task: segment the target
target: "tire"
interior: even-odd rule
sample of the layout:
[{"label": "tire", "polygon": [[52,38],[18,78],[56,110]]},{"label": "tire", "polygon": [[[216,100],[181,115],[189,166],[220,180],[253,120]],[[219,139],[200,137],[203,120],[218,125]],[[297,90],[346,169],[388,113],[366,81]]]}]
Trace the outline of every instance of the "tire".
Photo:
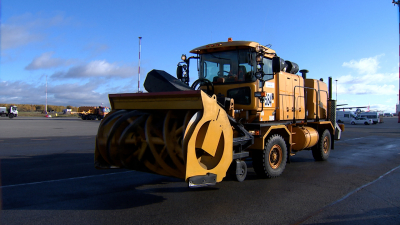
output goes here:
[{"label": "tire", "polygon": [[369,125],[369,123],[367,122],[363,123],[366,125]]},{"label": "tire", "polygon": [[326,161],[328,158],[330,153],[331,147],[331,136],[329,130],[325,130],[320,136],[317,144],[313,147],[312,148],[312,152],[313,156],[316,161]]},{"label": "tire", "polygon": [[240,175],[235,172],[236,176],[236,180],[240,182],[243,182],[245,179],[247,175],[247,163],[246,165],[245,161],[240,161],[240,163],[238,164],[236,163],[239,168],[241,171]]},{"label": "tire", "polygon": [[9,117],[11,120],[14,116],[14,114],[10,113],[9,116]]},{"label": "tire", "polygon": [[264,178],[272,178],[280,176],[284,170],[286,165],[287,159],[287,149],[286,144],[283,138],[279,135],[272,135],[266,143],[266,145],[263,151],[259,151],[255,150],[253,153],[253,166],[254,170],[259,177]]},{"label": "tire", "polygon": [[354,120],[353,122],[351,122],[352,125],[356,125],[355,124]]},{"label": "tire", "polygon": [[339,123],[344,123],[340,120],[336,121]]}]

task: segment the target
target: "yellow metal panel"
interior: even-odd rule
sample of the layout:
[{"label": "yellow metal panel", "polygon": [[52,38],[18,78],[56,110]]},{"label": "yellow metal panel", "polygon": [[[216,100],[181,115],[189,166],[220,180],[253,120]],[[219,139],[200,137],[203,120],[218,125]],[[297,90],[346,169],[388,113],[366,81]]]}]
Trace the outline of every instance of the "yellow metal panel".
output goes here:
[{"label": "yellow metal panel", "polygon": [[[196,144],[196,148],[200,148],[202,149],[209,154],[214,157],[217,149],[222,132],[222,129],[218,122],[217,122],[213,120],[208,123],[208,126],[203,126],[201,130],[200,128],[198,139],[197,137]],[[201,133],[204,132],[206,133]]]},{"label": "yellow metal panel", "polygon": [[[277,133],[278,129],[280,132],[279,131],[280,135],[282,133],[284,134],[283,137],[289,137],[289,144],[292,144],[291,133],[285,125],[273,125],[275,126],[266,127],[262,127],[261,130],[261,134],[259,137],[255,137],[254,142],[254,144],[249,147],[250,149],[263,150],[265,146],[265,140],[267,136],[271,133],[272,134]],[[290,147],[288,146],[287,146],[288,148]]]},{"label": "yellow metal panel", "polygon": [[112,110],[125,109],[184,109],[202,109],[202,105],[200,91],[181,91],[179,92],[171,92],[149,93],[125,94],[110,94],[109,97]]},{"label": "yellow metal panel", "polygon": [[[185,178],[187,179],[194,176],[201,176],[210,173],[217,175],[217,182],[220,182],[226,175],[226,173],[233,159],[233,131],[226,113],[217,103],[215,94],[211,99],[206,93],[202,92],[201,95],[204,109],[201,118],[194,119],[190,121],[186,130],[183,143],[183,152],[187,154],[186,160],[186,173]],[[211,120],[217,124],[211,126],[211,128],[217,125],[221,128],[217,128],[223,131],[219,139],[217,138],[206,137],[206,132],[212,132],[209,125]],[[198,149],[199,142],[212,141],[212,142],[202,146],[206,146],[207,149]],[[207,127],[206,131],[202,131],[202,130],[205,125]],[[210,150],[213,146],[217,146],[214,150]],[[202,154],[202,150],[209,154]],[[213,134],[218,135],[219,132]]]},{"label": "yellow metal panel", "polygon": [[277,120],[291,120],[295,117],[297,119],[305,119],[304,94],[304,88],[302,88],[303,84],[303,78],[297,75],[292,74],[284,72],[280,72],[280,73],[274,76],[278,76],[279,96],[279,102]]},{"label": "yellow metal panel", "polygon": [[260,91],[258,89],[258,83],[256,83],[260,81],[255,81],[257,82],[247,83],[227,84],[214,84],[214,93],[217,94],[221,94],[227,97],[227,94],[228,90],[238,88],[249,87],[250,89],[251,97],[250,95],[251,100],[251,104],[247,105],[237,104],[235,101],[234,108],[235,109],[252,110],[256,110],[260,107],[258,98],[254,98],[254,92]]},{"label": "yellow metal panel", "polygon": [[[323,82],[318,80],[312,79],[306,79],[305,82],[305,86],[314,89],[308,89],[307,94],[307,106],[308,114],[307,118],[310,119],[316,119],[317,113],[317,106],[319,106],[318,109],[318,115],[319,119],[323,119],[327,118],[327,87],[326,83]],[[317,94],[318,96],[318,103],[317,100]],[[319,95],[318,93],[319,90]]]},{"label": "yellow metal panel", "polygon": [[207,52],[225,51],[234,50],[240,48],[257,48],[257,47],[261,48],[266,52],[265,56],[271,58],[275,55],[275,51],[271,49],[261,45],[259,43],[250,41],[234,41],[230,42],[219,42],[206,45],[196,48],[190,51],[190,53],[200,54],[209,53]]}]

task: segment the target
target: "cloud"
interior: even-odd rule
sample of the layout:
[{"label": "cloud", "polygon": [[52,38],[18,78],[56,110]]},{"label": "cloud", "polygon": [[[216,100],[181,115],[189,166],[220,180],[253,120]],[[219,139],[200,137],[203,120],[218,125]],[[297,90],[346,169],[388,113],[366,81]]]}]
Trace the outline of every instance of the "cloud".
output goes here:
[{"label": "cloud", "polygon": [[395,95],[399,92],[398,91],[394,85],[389,85],[385,84],[381,85],[375,84],[355,84],[347,87],[345,95],[346,94],[365,95],[369,94],[370,95]]},{"label": "cloud", "polygon": [[384,74],[380,73],[375,73],[377,74],[369,74],[361,76],[346,75],[338,77],[337,79],[339,84],[366,84],[375,83],[373,84],[382,83],[390,83],[398,81],[398,74],[394,73],[388,73]]},{"label": "cloud", "polygon": [[396,79],[397,74],[377,74],[373,75],[367,75],[358,77],[350,75],[342,76],[338,78],[337,89],[338,94],[351,94],[360,95],[364,94],[381,95],[393,95],[397,94],[398,90],[397,91],[397,86],[392,83],[398,82],[397,77]]},{"label": "cloud", "polygon": [[379,104],[375,104],[370,106],[370,110],[373,111],[387,112],[392,113],[396,112],[396,106],[394,104],[388,105]]},{"label": "cloud", "polygon": [[72,19],[64,17],[62,14],[52,15],[54,16],[44,18],[42,15],[35,15],[28,13],[26,14],[12,17],[5,22],[2,23],[0,28],[1,30],[1,49],[3,50],[12,49],[25,46],[29,44],[34,43],[41,41],[46,38],[44,34],[39,30],[57,26],[68,24]]},{"label": "cloud", "polygon": [[342,66],[351,68],[356,69],[359,74],[375,74],[379,67],[379,63],[378,58],[380,58],[380,57],[385,55],[383,54],[382,54],[377,56],[368,58],[363,58],[358,61],[354,60],[352,60],[349,62],[344,62],[342,65]]},{"label": "cloud", "polygon": [[46,69],[53,68],[61,66],[66,66],[70,64],[71,64],[72,60],[66,60],[58,58],[52,58],[52,54],[53,56],[54,52],[47,52],[45,53],[44,53],[38,57],[34,58],[30,64],[25,67],[26,70],[31,70]]},{"label": "cloud", "polygon": [[27,28],[22,26],[16,26],[4,24],[2,24],[1,27],[1,35],[2,33],[1,42],[1,48],[4,50],[15,48],[39,41],[43,39],[43,36],[39,34],[34,33]]},{"label": "cloud", "polygon": [[[95,105],[103,103],[109,106],[108,93],[102,93],[95,90],[103,83],[100,81],[91,81],[86,83],[70,83],[57,85],[48,87],[48,105],[70,105],[74,106],[89,105]],[[40,84],[38,85],[21,81],[10,82],[8,81],[0,81],[0,88],[3,94],[0,97],[0,102],[3,103],[26,104],[45,104],[46,96],[46,89],[44,84]]]},{"label": "cloud", "polygon": [[344,62],[342,66],[356,69],[356,70],[359,75],[354,75],[350,74],[341,76],[337,78],[338,91],[339,94],[367,95],[396,95],[398,91],[397,86],[392,83],[398,83],[398,74],[394,73],[378,73],[379,65],[379,58],[383,56],[383,54],[368,58],[364,58],[357,61],[352,59],[350,62]]},{"label": "cloud", "polygon": [[106,44],[91,43],[84,47],[83,50],[86,51],[90,53],[91,57],[93,57],[97,56],[106,51],[109,49],[109,46]]},{"label": "cloud", "polygon": [[72,67],[66,72],[58,72],[54,73],[51,77],[55,79],[66,78],[80,78],[101,77],[109,77],[128,78],[133,77],[137,72],[135,68],[130,66],[121,66],[116,63],[110,63],[105,60],[95,60],[83,65],[80,65]]}]

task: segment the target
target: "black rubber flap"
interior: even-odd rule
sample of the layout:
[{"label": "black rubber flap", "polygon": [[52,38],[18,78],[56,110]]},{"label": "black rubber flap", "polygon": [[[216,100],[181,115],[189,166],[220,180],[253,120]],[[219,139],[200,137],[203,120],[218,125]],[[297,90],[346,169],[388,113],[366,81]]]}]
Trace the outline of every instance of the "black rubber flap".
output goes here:
[{"label": "black rubber flap", "polygon": [[185,91],[194,90],[184,83],[166,72],[161,70],[153,70],[148,73],[146,78],[144,82],[144,88],[149,92],[164,92],[181,91]]}]

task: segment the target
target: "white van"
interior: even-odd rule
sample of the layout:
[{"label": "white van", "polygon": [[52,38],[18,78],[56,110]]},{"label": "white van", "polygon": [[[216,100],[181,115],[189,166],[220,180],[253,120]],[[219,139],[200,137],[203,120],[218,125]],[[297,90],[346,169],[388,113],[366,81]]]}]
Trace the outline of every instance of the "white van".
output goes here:
[{"label": "white van", "polygon": [[350,123],[353,118],[356,118],[357,115],[354,112],[350,111],[336,111],[336,121],[339,123]]},{"label": "white van", "polygon": [[359,117],[364,117],[368,119],[372,119],[374,124],[376,124],[380,122],[379,113],[377,112],[363,112],[359,114]]}]

